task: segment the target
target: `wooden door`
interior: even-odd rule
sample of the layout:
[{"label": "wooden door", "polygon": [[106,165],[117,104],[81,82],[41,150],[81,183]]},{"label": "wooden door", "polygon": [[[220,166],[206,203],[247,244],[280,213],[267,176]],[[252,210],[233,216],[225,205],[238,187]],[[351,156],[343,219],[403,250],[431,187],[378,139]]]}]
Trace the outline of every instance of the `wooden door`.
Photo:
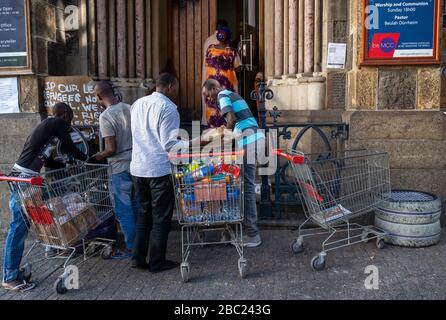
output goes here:
[{"label": "wooden door", "polygon": [[180,87],[179,110],[182,117],[182,122],[189,122],[193,120],[197,120],[201,121],[202,113],[202,100],[201,96],[202,76],[203,52],[203,46],[207,38],[214,32],[217,19],[217,0],[188,0],[182,1],[175,0],[170,2],[170,11],[172,15],[170,21],[169,50],[173,68],[180,82]]}]

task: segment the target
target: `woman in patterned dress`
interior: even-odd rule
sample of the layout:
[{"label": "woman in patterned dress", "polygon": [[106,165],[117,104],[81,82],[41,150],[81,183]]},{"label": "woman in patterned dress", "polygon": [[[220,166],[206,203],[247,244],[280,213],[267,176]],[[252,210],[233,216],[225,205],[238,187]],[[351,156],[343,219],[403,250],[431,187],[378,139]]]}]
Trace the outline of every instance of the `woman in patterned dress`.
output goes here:
[{"label": "woman in patterned dress", "polygon": [[[217,35],[218,44],[209,46],[206,53],[205,62],[205,79],[216,79],[222,86],[231,91],[236,92],[238,91],[238,82],[236,74],[236,70],[240,67],[240,59],[238,55],[237,50],[229,45],[231,38],[231,30],[227,27],[222,27],[217,30]],[[225,120],[221,115],[219,108],[215,101],[205,100],[205,118],[209,127],[214,128],[218,128],[226,124]]]}]

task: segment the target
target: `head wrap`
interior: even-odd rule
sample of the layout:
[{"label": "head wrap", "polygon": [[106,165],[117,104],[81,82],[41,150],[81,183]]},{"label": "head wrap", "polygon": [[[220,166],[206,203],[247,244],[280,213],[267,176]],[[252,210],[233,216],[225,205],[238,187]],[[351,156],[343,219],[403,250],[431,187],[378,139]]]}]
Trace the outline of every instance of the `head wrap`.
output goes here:
[{"label": "head wrap", "polygon": [[218,41],[225,43],[230,41],[232,36],[231,31],[229,27],[220,27],[217,31],[217,36],[216,36]]}]

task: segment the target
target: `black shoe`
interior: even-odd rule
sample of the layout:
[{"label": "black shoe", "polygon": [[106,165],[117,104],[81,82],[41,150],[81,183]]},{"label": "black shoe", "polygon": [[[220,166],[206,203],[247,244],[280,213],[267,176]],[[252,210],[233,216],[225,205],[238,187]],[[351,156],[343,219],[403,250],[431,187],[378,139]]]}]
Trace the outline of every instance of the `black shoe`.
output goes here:
[{"label": "black shoe", "polygon": [[175,262],[167,260],[165,262],[158,266],[149,268],[149,271],[152,273],[158,273],[166,271],[179,267],[181,265],[177,262]]},{"label": "black shoe", "polygon": [[142,264],[137,262],[135,259],[133,259],[131,264],[131,268],[135,269],[144,270],[149,270],[149,265],[146,263],[142,263]]}]

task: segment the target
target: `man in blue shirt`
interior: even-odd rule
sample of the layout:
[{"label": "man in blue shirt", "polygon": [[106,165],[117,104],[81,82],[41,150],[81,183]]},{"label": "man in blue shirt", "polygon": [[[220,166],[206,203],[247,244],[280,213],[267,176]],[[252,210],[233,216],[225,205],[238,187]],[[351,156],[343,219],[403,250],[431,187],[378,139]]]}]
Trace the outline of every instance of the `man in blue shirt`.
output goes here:
[{"label": "man in blue shirt", "polygon": [[244,224],[246,232],[243,240],[245,247],[251,248],[260,246],[262,242],[257,225],[257,212],[255,186],[256,172],[256,156],[257,158],[256,146],[264,145],[265,137],[263,133],[258,131],[259,127],[258,124],[245,100],[239,95],[223,88],[216,80],[210,79],[205,82],[203,86],[203,96],[216,102],[221,110],[221,114],[226,118],[227,124],[227,128],[243,136],[238,141],[239,148],[245,150],[244,165],[244,201],[245,219]]}]

